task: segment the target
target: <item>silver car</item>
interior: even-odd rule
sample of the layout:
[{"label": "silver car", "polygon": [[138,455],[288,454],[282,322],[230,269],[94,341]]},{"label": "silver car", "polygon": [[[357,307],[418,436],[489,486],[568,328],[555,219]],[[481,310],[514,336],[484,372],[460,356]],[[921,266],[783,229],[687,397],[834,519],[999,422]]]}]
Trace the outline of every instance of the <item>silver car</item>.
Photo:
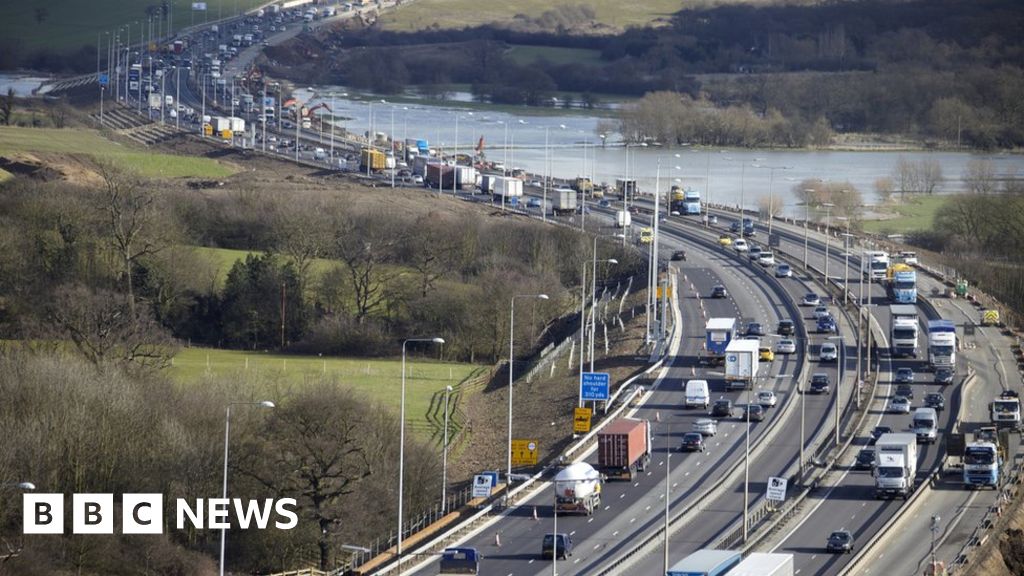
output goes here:
[{"label": "silver car", "polygon": [[692,426],[692,431],[699,433],[705,436],[715,436],[717,433],[717,423],[715,420],[707,418],[702,418],[695,421]]},{"label": "silver car", "polygon": [[911,411],[911,404],[909,399],[903,396],[896,396],[890,401],[889,408],[889,412],[899,414],[909,414]]},{"label": "silver car", "polygon": [[838,349],[836,345],[827,341],[821,345],[819,353],[819,360],[822,362],[833,362],[837,361],[838,355]]},{"label": "silver car", "polygon": [[757,403],[767,408],[774,407],[777,402],[777,398],[773,391],[765,390],[757,392]]}]

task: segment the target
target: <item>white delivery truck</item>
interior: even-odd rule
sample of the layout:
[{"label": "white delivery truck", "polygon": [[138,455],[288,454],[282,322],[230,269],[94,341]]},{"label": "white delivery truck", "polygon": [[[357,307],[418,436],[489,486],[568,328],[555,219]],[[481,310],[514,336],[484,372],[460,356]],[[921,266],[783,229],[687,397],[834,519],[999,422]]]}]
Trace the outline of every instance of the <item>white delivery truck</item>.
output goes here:
[{"label": "white delivery truck", "polygon": [[519,198],[523,197],[523,181],[517,178],[505,177],[499,177],[495,176],[492,181],[492,193],[495,200],[502,200],[507,203],[517,204]]},{"label": "white delivery truck", "polygon": [[916,306],[907,304],[896,304],[890,306],[892,321],[890,338],[891,346],[891,352],[894,357],[917,357],[918,351],[918,334],[919,326]]},{"label": "white delivery truck", "polygon": [[552,210],[555,215],[567,215],[575,213],[577,208],[577,195],[576,191],[568,188],[556,188],[550,192],[553,196],[553,206]]},{"label": "white delivery truck", "polygon": [[922,443],[935,444],[938,434],[938,417],[935,409],[930,407],[920,407],[914,412],[912,422],[912,428],[917,438],[918,442]]},{"label": "white delivery truck", "polygon": [[752,388],[752,384],[757,375],[759,359],[759,350],[760,344],[758,340],[731,340],[725,351],[725,379],[727,383],[727,388],[731,390],[740,390]]},{"label": "white delivery truck", "polygon": [[620,228],[625,228],[631,226],[631,214],[627,211],[621,210],[616,212],[616,226]]},{"label": "white delivery truck", "polygon": [[906,500],[915,488],[915,478],[917,470],[917,436],[912,433],[888,433],[881,436],[876,443],[875,450],[876,454],[875,481],[875,498],[895,497],[899,496]]}]

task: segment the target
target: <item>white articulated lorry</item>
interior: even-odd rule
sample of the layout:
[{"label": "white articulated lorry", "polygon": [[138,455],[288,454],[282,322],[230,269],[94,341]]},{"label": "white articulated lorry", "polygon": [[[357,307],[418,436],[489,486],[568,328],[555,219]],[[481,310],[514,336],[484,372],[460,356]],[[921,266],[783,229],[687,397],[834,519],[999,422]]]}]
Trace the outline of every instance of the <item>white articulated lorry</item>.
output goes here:
[{"label": "white articulated lorry", "polygon": [[739,389],[739,390],[752,388],[752,384],[757,375],[759,359],[759,349],[760,345],[758,340],[732,340],[726,348],[725,353],[725,379],[727,383],[727,388],[731,390]]},{"label": "white articulated lorry", "polygon": [[913,433],[888,433],[881,436],[876,443],[875,450],[875,498],[901,497],[906,500],[915,488],[915,478],[917,470],[917,436]]},{"label": "white articulated lorry", "polygon": [[578,462],[564,468],[554,478],[557,494],[557,510],[561,513],[569,512],[590,515],[600,507],[601,497],[601,474],[589,464],[584,462]]}]

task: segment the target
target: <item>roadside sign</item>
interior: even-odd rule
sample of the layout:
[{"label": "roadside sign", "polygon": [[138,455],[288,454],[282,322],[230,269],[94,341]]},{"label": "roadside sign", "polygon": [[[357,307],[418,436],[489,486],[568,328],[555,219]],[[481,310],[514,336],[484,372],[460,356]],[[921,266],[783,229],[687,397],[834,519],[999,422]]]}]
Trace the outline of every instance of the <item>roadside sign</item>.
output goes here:
[{"label": "roadside sign", "polygon": [[971,323],[965,323],[963,327],[963,332],[965,336],[975,336],[975,325]]},{"label": "roadside sign", "polygon": [[767,486],[767,500],[784,501],[786,496],[786,490],[788,482],[786,478],[778,477],[770,477]]},{"label": "roadside sign", "polygon": [[514,439],[512,442],[512,450],[511,457],[513,466],[536,465],[538,461],[537,441],[530,439]]},{"label": "roadside sign", "polygon": [[[671,299],[673,296],[672,288],[673,287],[669,286],[664,288],[664,290],[667,290],[667,298]],[[657,288],[657,298],[661,300],[663,293],[663,287],[659,285]]]},{"label": "roadside sign", "polygon": [[769,235],[769,246],[776,248],[780,246],[780,235],[776,234]]},{"label": "roadside sign", "polygon": [[490,496],[492,487],[492,482],[493,476],[481,474],[475,476],[472,491],[472,498],[482,497],[486,498]]},{"label": "roadside sign", "polygon": [[100,85],[103,86],[108,86],[109,84],[109,75],[105,73],[103,73],[99,75],[98,80]]},{"label": "roadside sign", "polygon": [[588,401],[608,400],[610,396],[610,375],[607,373],[599,373],[585,372],[581,374],[581,400]]},{"label": "roadside sign", "polygon": [[592,410],[589,408],[582,408],[578,407],[575,408],[574,421],[574,433],[589,433],[591,428],[591,420]]}]

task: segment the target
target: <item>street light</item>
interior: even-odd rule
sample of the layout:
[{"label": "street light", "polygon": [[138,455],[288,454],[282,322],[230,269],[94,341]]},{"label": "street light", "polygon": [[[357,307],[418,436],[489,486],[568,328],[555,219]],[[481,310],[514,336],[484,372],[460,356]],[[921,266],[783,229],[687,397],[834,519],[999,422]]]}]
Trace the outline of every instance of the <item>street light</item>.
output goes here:
[{"label": "street light", "polygon": [[35,484],[28,482],[12,482],[8,483],[0,484],[0,487],[13,488],[21,490],[30,491],[36,490]]},{"label": "street light", "polygon": [[844,306],[847,306],[849,302],[849,289],[848,285],[849,281],[849,262],[851,242],[853,235],[849,232],[850,228],[849,217],[836,217],[839,219],[846,220],[847,225],[845,234],[843,232],[844,242],[844,255],[845,259],[843,288],[844,292]]},{"label": "street light", "polygon": [[[257,406],[270,409],[275,408],[275,404],[271,401],[265,400],[264,401],[248,402],[237,402],[229,403],[226,408],[224,447],[223,484],[222,498],[227,501],[227,491],[228,457],[231,407],[240,405]],[[226,528],[221,528],[219,575],[224,576],[225,566],[225,550]]]},{"label": "street light", "polygon": [[[543,198],[541,210],[542,214],[542,221],[546,221],[547,196],[549,184],[551,177],[550,155],[549,146],[549,126],[545,126],[545,162],[544,167],[543,194]],[[563,124],[559,124],[559,128],[563,130],[567,127]]]},{"label": "street light", "polygon": [[401,575],[403,520],[404,480],[404,457],[405,401],[406,379],[406,347],[409,342],[424,342],[440,344],[445,344],[445,339],[438,337],[432,338],[420,338],[404,339],[402,346],[402,366],[400,412],[400,441],[398,503],[398,523],[396,552],[397,558],[397,573]]},{"label": "street light", "polygon": [[826,291],[830,290],[829,283],[829,277],[828,273],[829,269],[829,252],[831,231],[830,230],[830,211],[834,204],[832,203],[823,203],[820,205],[826,208],[826,234],[825,253],[824,276]]},{"label": "street light", "polygon": [[449,394],[453,391],[453,387],[449,385],[445,388],[444,421],[443,459],[442,478],[442,501],[441,506],[442,514],[446,513],[446,501],[447,477],[446,472],[447,468],[447,464],[449,421]]},{"label": "street light", "polygon": [[789,166],[769,166],[758,164],[754,164],[753,167],[768,169],[770,173],[769,182],[769,200],[768,229],[769,241],[771,236],[772,230],[774,206],[773,183],[774,170],[787,170],[793,168]]},{"label": "street light", "polygon": [[[591,314],[592,318],[591,327],[590,356],[590,371],[594,372],[594,351],[596,335],[596,278],[597,252],[597,246],[598,236],[595,234],[593,246],[592,287],[591,293],[592,295],[592,307]],[[603,263],[612,264],[618,264],[617,259],[610,259],[602,260]]]},{"label": "street light", "polygon": [[512,480],[512,397],[514,375],[513,365],[514,361],[514,306],[516,298],[533,298],[547,301],[550,297],[546,294],[532,294],[530,295],[513,295],[511,299],[510,316],[510,345],[509,368],[508,431],[506,495]]}]

